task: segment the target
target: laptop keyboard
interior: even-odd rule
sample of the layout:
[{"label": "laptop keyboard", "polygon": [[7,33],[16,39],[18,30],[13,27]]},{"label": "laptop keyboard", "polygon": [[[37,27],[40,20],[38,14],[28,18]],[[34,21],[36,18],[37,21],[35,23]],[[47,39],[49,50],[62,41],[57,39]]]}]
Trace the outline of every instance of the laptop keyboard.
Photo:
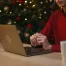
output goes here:
[{"label": "laptop keyboard", "polygon": [[50,52],[51,51],[45,50],[42,48],[38,48],[28,47],[24,47],[27,54],[28,55],[35,55],[46,54]]},{"label": "laptop keyboard", "polygon": [[31,52],[31,47],[24,47],[27,54],[30,54]]}]

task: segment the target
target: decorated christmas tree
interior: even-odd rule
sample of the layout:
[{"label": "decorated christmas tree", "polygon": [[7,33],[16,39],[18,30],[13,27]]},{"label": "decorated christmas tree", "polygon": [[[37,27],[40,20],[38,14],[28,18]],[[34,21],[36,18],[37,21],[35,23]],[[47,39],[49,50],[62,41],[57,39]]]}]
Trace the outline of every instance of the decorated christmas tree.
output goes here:
[{"label": "decorated christmas tree", "polygon": [[54,0],[0,0],[0,24],[3,24],[8,25],[6,24],[12,25],[16,25],[16,26],[18,30],[19,35],[23,43],[30,43],[30,39],[29,39],[31,35],[43,29],[43,28],[46,24],[49,17],[52,13],[53,12],[57,9],[57,5],[55,4]]}]

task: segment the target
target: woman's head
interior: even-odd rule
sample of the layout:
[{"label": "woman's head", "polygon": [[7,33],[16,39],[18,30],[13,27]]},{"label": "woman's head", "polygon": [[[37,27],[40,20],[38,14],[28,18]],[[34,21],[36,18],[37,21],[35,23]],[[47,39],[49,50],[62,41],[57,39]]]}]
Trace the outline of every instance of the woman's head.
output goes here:
[{"label": "woman's head", "polygon": [[66,0],[55,0],[59,7],[66,7]]}]

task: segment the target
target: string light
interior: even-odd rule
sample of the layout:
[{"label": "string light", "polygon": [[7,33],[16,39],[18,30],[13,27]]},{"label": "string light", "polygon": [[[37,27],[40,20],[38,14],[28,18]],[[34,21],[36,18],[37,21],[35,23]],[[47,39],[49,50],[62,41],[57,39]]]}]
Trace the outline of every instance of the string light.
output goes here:
[{"label": "string light", "polygon": [[46,10],[45,12],[44,10],[44,14],[47,14]]},{"label": "string light", "polygon": [[2,12],[1,9],[0,12]]},{"label": "string light", "polygon": [[37,6],[35,5],[31,6],[33,7]]},{"label": "string light", "polygon": [[52,2],[52,0],[49,1]]},{"label": "string light", "polygon": [[33,1],[30,1],[30,5],[32,2]]},{"label": "string light", "polygon": [[42,18],[40,17],[39,17],[40,19]]},{"label": "string light", "polygon": [[18,5],[21,6],[21,4]]},{"label": "string light", "polygon": [[43,2],[40,2],[40,4],[43,4]]},{"label": "string light", "polygon": [[27,3],[27,1],[24,2]]},{"label": "string light", "polygon": [[12,14],[12,12],[9,13]]},{"label": "string light", "polygon": [[25,18],[25,21],[27,21],[27,18]]},{"label": "string light", "polygon": [[14,24],[16,24],[16,21],[14,21]]}]

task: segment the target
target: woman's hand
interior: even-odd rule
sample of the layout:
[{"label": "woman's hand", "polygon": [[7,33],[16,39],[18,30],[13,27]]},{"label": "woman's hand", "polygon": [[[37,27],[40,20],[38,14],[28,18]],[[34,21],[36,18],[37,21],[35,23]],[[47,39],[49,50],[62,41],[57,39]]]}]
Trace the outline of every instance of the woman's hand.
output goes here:
[{"label": "woman's hand", "polygon": [[39,45],[43,45],[43,48],[46,50],[51,50],[52,46],[53,45],[50,45],[48,41],[47,36],[44,35],[39,33],[38,35],[37,33],[37,42]]},{"label": "woman's hand", "polygon": [[32,46],[37,46],[38,45],[37,41],[37,37],[38,33],[36,33],[31,36],[30,37],[30,41]]}]

